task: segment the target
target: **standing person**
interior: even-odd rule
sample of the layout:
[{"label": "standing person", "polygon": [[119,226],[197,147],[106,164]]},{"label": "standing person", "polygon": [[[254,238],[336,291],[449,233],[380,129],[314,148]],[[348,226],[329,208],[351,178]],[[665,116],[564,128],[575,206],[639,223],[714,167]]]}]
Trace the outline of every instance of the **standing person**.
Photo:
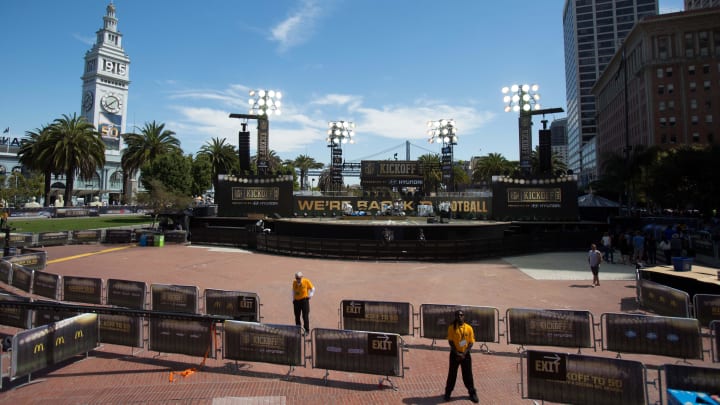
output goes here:
[{"label": "standing person", "polygon": [[465,323],[464,312],[458,309],[455,313],[455,319],[452,324],[448,327],[448,340],[450,347],[449,370],[445,390],[444,400],[448,401],[454,388],[456,381],[458,367],[461,367],[463,382],[469,393],[471,401],[475,403],[479,403],[472,373],[472,363],[470,351],[475,341],[473,329],[471,325]]},{"label": "standing person", "polygon": [[610,232],[605,232],[601,240],[602,246],[603,244],[604,261],[614,263],[613,251],[612,242],[612,238],[609,233]]},{"label": "standing person", "polygon": [[303,277],[303,273],[298,271],[295,275],[295,279],[292,284],[293,306],[296,326],[301,326],[300,316],[302,317],[304,329],[302,329],[303,333],[310,331],[309,326],[309,315],[310,307],[309,303],[310,299],[314,294],[315,288],[309,279]]},{"label": "standing person", "polygon": [[671,262],[671,256],[672,256],[670,243],[667,239],[663,238],[661,242],[659,243],[658,247],[663,253],[665,260],[665,264],[670,266]]},{"label": "standing person", "polygon": [[588,254],[588,262],[590,266],[591,271],[593,275],[593,286],[600,286],[599,279],[599,268],[602,261],[602,256],[601,252],[597,250],[597,246],[595,244],[591,244],[591,249]]},{"label": "standing person", "polygon": [[644,254],[645,244],[645,239],[643,235],[642,235],[640,231],[636,231],[634,236],[632,237],[633,255],[633,262],[638,263],[642,262]]},{"label": "standing person", "polygon": [[652,230],[645,239],[645,246],[646,244],[645,251],[647,256],[647,260],[648,264],[652,265],[656,265],[657,247],[657,242],[654,235]]}]

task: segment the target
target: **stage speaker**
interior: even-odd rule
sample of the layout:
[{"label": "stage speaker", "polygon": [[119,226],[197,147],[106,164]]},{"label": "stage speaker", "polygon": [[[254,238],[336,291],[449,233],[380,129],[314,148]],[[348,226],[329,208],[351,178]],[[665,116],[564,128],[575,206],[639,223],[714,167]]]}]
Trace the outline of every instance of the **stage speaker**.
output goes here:
[{"label": "stage speaker", "polygon": [[540,173],[548,173],[552,170],[551,163],[552,159],[551,136],[551,130],[539,130],[539,157]]},{"label": "stage speaker", "polygon": [[250,171],[250,132],[240,131],[239,134],[238,151],[241,171]]}]

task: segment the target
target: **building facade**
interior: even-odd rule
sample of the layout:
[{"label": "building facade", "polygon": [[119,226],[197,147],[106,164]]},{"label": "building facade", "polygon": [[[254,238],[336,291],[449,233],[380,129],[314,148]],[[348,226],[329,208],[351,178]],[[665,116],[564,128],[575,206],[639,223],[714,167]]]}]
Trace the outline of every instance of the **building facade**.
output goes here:
[{"label": "building facade", "polygon": [[567,142],[567,118],[553,120],[550,125],[551,137],[551,150],[552,154],[557,156],[566,166],[568,165]]},{"label": "building facade", "polygon": [[629,34],[623,50],[616,55],[593,89],[597,102],[598,120],[597,151],[601,161],[609,154],[629,152],[638,145],[665,147],[669,148],[684,145],[704,146],[717,144],[720,134],[720,7],[715,7],[661,15],[644,20]]},{"label": "building facade", "polygon": [[684,10],[687,11],[695,9],[713,7],[720,7],[720,0],[684,0]]},{"label": "building facade", "polygon": [[[591,91],[596,81],[616,53],[625,38],[639,20],[645,17],[658,14],[658,0],[566,0],[563,11],[563,21],[565,61],[567,118],[568,148],[568,168],[579,174],[580,183],[592,181],[597,177],[596,165],[590,163],[595,161],[593,147],[582,148],[597,135],[596,111],[595,98]],[[583,160],[589,161],[583,165]]]}]

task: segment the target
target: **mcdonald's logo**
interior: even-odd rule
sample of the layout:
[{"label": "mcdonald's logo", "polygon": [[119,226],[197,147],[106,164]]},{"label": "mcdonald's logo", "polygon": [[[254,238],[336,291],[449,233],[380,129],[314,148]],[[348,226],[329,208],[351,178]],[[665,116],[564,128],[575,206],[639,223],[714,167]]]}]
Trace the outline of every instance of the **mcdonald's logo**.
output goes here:
[{"label": "mcdonald's logo", "polygon": [[39,343],[35,345],[33,351],[34,354],[39,352],[43,352],[45,349],[44,350],[44,345],[43,343]]},{"label": "mcdonald's logo", "polygon": [[83,332],[82,330],[77,330],[75,333],[75,339],[82,339],[84,337]]},{"label": "mcdonald's logo", "polygon": [[62,336],[55,338],[55,346],[57,346],[65,344],[65,341],[63,336]]},{"label": "mcdonald's logo", "polygon": [[216,309],[220,309],[222,304],[219,300],[214,302],[214,308]]}]

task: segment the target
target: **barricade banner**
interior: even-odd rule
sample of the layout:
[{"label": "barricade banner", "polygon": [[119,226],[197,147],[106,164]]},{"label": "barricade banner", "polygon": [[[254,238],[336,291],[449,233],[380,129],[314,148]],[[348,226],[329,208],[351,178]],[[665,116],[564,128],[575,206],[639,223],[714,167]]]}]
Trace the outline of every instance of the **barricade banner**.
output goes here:
[{"label": "barricade banner", "polygon": [[690,309],[689,311],[690,300],[689,296],[686,292],[644,279],[639,279],[638,282],[640,289],[640,303],[642,308],[651,310],[658,315],[676,317],[690,317]]},{"label": "barricade banner", "polygon": [[216,357],[213,339],[213,323],[209,322],[184,320],[160,319],[149,319],[149,326],[150,336],[148,349],[159,352],[184,354],[192,356],[202,357],[206,356],[212,358]]},{"label": "barricade banner", "polygon": [[13,264],[12,267],[13,268],[12,272],[11,285],[16,288],[29,293],[31,289],[34,270],[17,265]]},{"label": "barricade banner", "polygon": [[29,253],[25,253],[18,255],[6,257],[4,260],[34,270],[42,270],[46,267],[47,257],[46,252],[33,252]]},{"label": "barricade banner", "polygon": [[[33,233],[11,233],[8,243],[8,247],[22,247],[31,246],[33,241]],[[0,245],[5,246],[5,234],[0,232]]]},{"label": "barricade banner", "polygon": [[263,324],[251,322],[233,321],[225,321],[223,339],[223,358],[235,360],[259,362],[296,366],[304,366],[304,361],[303,347],[304,339],[297,326]]},{"label": "barricade banner", "polygon": [[164,236],[165,243],[175,243],[182,244],[187,242],[187,231],[181,230],[174,230],[170,231],[165,231]]},{"label": "barricade banner", "polygon": [[720,320],[720,295],[704,294],[695,294],[693,298],[694,306],[695,316],[699,321],[702,327],[709,327],[710,323],[715,320]]},{"label": "barricade banner", "polygon": [[66,245],[68,242],[69,231],[58,231],[56,232],[43,232],[38,234],[38,240],[37,244],[43,246],[62,245]]},{"label": "barricade banner", "polygon": [[[30,311],[26,309],[7,307],[0,307],[0,325],[12,326],[17,328],[28,329],[30,328]],[[14,301],[29,302],[29,298],[7,294],[0,293],[0,301],[10,302]]]},{"label": "barricade banner", "polygon": [[258,295],[254,293],[235,291],[229,291],[210,289],[204,290],[205,302],[205,312],[209,315],[226,316],[235,320],[250,322],[258,322],[260,318],[259,309],[260,307]]},{"label": "barricade banner", "polygon": [[403,376],[402,348],[400,347],[402,340],[398,334],[365,332],[348,330],[312,329],[314,349],[313,362],[313,368],[353,372],[387,376]]},{"label": "barricade banner", "polygon": [[113,279],[107,279],[107,305],[123,307],[142,310],[146,308],[147,285],[143,282]]},{"label": "barricade banner", "polygon": [[349,300],[344,300],[341,302],[342,308],[342,324],[344,329],[366,331],[396,333],[402,335],[412,335],[412,328],[410,324],[412,313],[412,307],[410,303],[398,302],[384,302]]},{"label": "barricade banner", "polygon": [[71,276],[63,276],[63,301],[69,301],[87,303],[100,305],[102,302],[102,279],[98,278],[79,277]]},{"label": "barricade banner", "polygon": [[[665,390],[678,390],[698,392],[702,392],[708,394],[720,394],[720,369],[716,368],[702,367],[686,365],[670,364],[664,364],[661,368],[665,376]],[[661,396],[665,393],[661,388],[660,392]],[[698,404],[703,403],[698,400]],[[661,401],[661,403],[671,403],[665,402]]]},{"label": "barricade banner", "polygon": [[497,308],[489,307],[479,307],[455,305],[427,304],[420,305],[421,329],[421,337],[435,339],[447,339],[449,325],[454,321],[454,314],[456,310],[463,310],[465,317],[465,322],[471,325],[473,329],[475,340],[481,342],[498,342],[499,338],[497,326],[499,321],[499,312]]},{"label": "barricade banner", "polygon": [[507,344],[571,347],[585,347],[589,348],[594,347],[594,338],[592,326],[592,314],[588,311],[560,310],[550,310],[519,308],[509,308],[506,313],[508,331],[507,338]]},{"label": "barricade banner", "polygon": [[90,351],[98,346],[98,327],[97,314],[82,314],[55,323],[20,332],[13,337],[12,341],[11,380],[24,375],[40,370],[68,359],[76,355]]},{"label": "barricade banner", "polygon": [[99,242],[101,239],[101,230],[73,230],[72,233],[72,241],[75,243],[88,243]]},{"label": "barricade banner", "polygon": [[103,343],[134,347],[143,347],[142,324],[141,319],[143,318],[124,315],[118,315],[100,314],[98,320],[98,330],[99,342]]},{"label": "barricade banner", "polygon": [[608,313],[601,315],[604,320],[603,324],[604,347],[608,350],[627,353],[648,354],[661,355],[686,359],[702,359],[702,346],[699,323],[698,319],[627,314]]},{"label": "barricade banner", "polygon": [[539,351],[526,351],[527,381],[527,398],[553,402],[595,405],[614,405],[623,404],[634,405],[647,403],[646,386],[646,373],[643,364],[636,361]]},{"label": "barricade banner", "polygon": [[58,299],[58,293],[60,289],[60,276],[55,274],[38,271],[35,271],[33,279],[33,288],[32,290],[33,294],[56,300]]},{"label": "barricade banner", "polygon": [[9,257],[0,260],[0,282],[1,282],[7,285],[11,285],[12,271],[13,266],[11,262],[7,260]]},{"label": "barricade banner", "polygon": [[105,232],[105,243],[130,243],[132,240],[132,230],[126,229],[106,229]]},{"label": "barricade banner", "polygon": [[[64,320],[81,314],[77,312],[65,311],[60,311],[41,309],[36,309],[32,311],[34,315],[33,327],[37,327],[50,324]],[[35,301],[39,303],[46,302],[48,301]]]},{"label": "barricade banner", "polygon": [[194,314],[198,313],[198,303],[199,289],[195,286],[167,285],[156,284],[152,284],[150,288],[151,292],[151,308],[155,311],[189,313]]}]

